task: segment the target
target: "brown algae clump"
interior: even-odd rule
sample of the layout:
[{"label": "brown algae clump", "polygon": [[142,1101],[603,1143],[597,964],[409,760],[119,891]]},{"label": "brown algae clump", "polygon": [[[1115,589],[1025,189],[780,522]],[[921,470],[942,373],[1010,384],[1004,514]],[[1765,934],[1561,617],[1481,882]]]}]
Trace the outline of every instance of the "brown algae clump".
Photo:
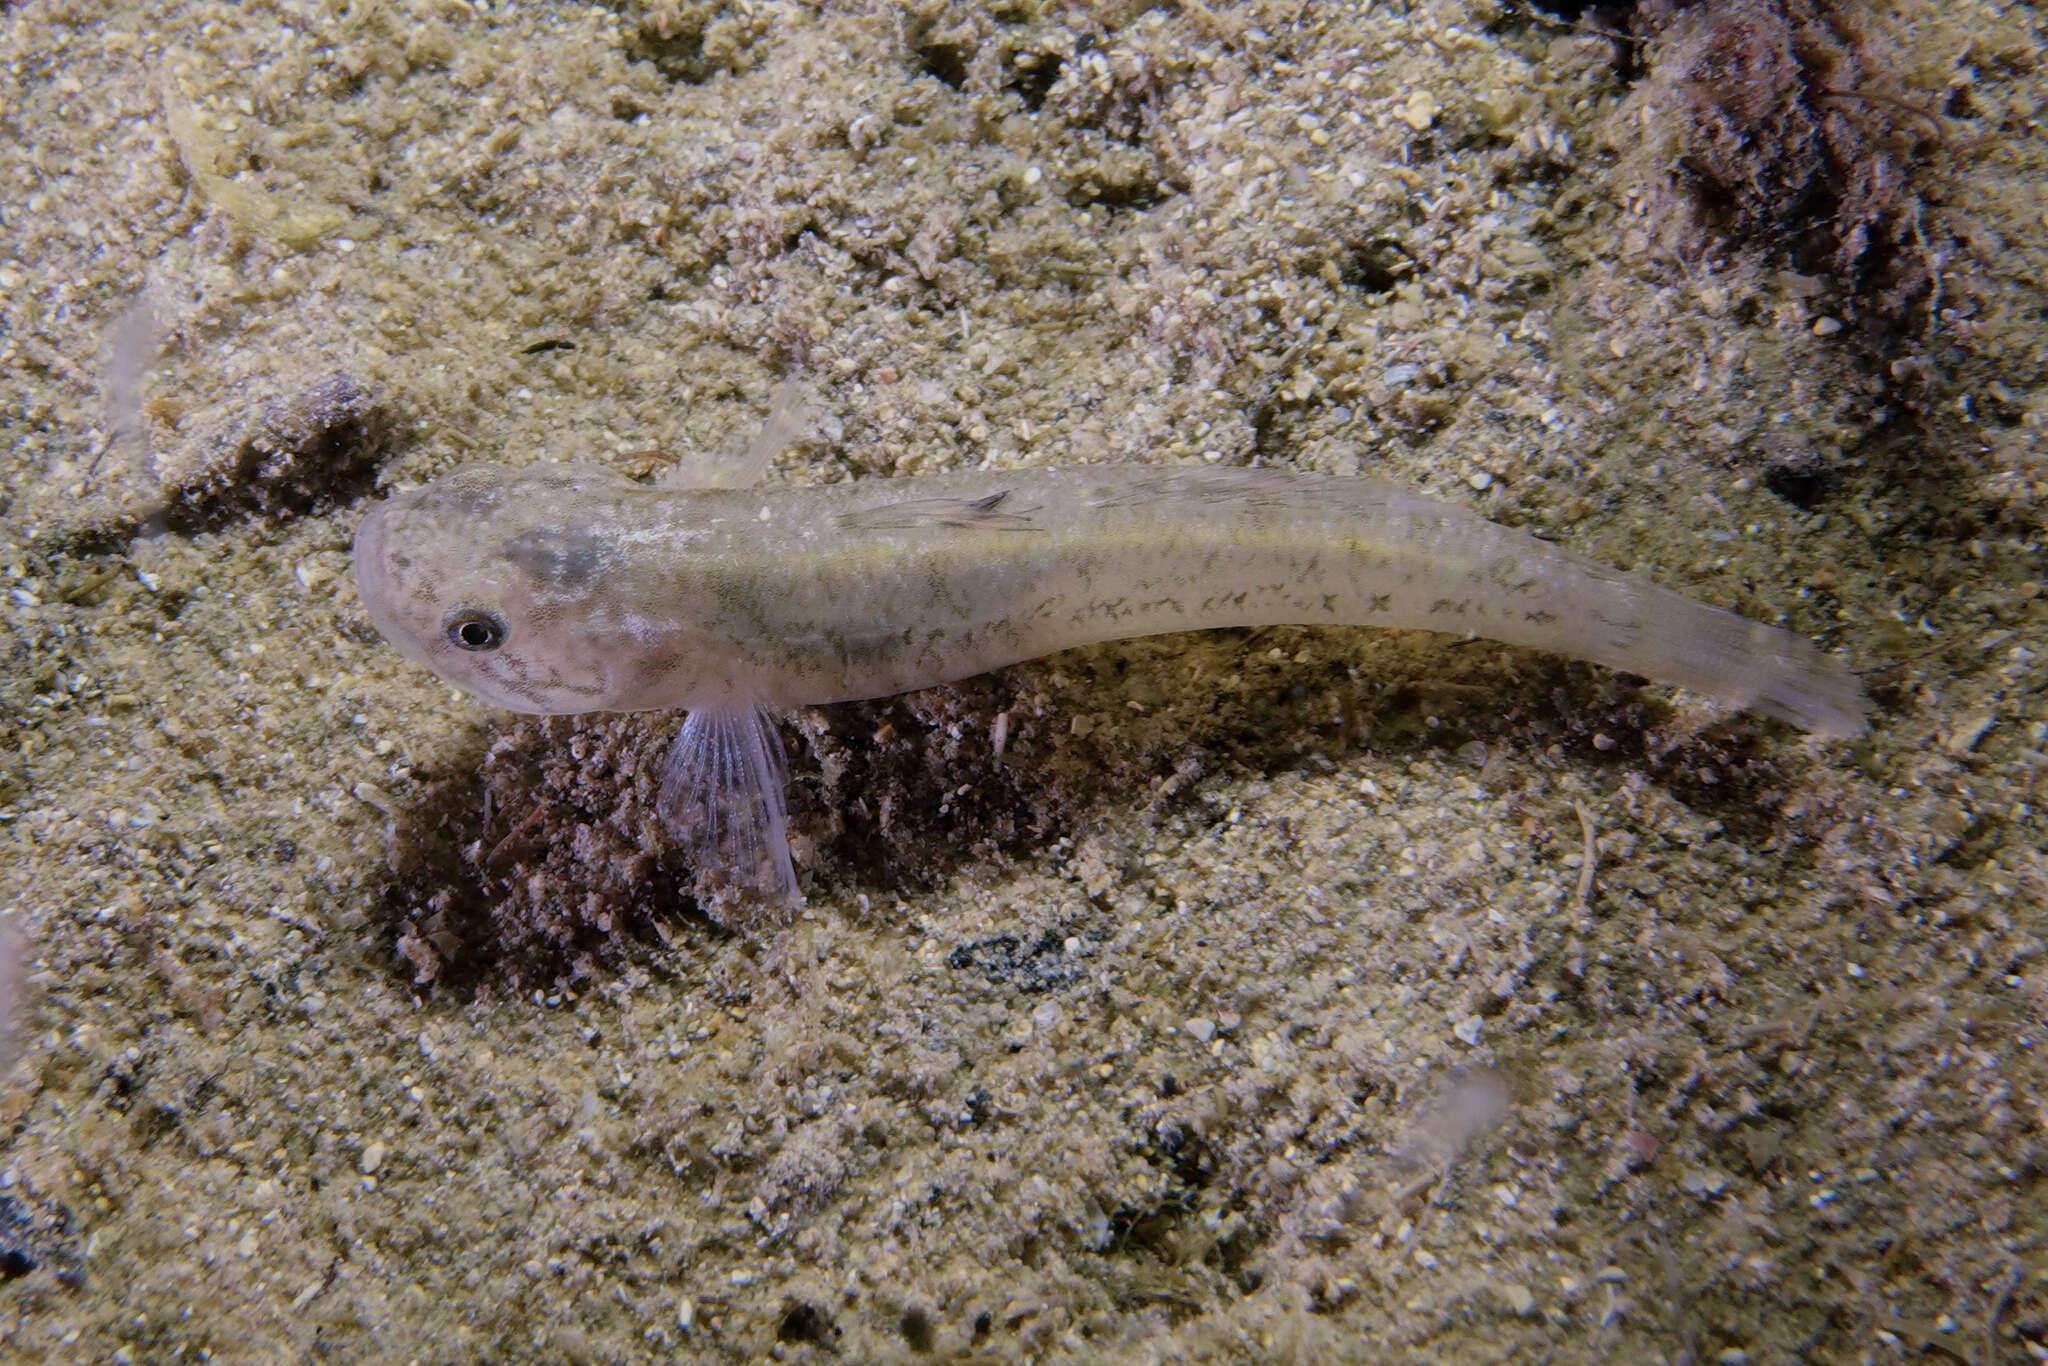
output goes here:
[{"label": "brown algae clump", "polygon": [[1931,244],[1921,183],[1930,143],[1939,142],[1942,125],[1895,72],[1889,40],[1874,21],[1830,0],[1728,0],[1724,3],[1649,0],[1638,10],[1637,27],[1647,38],[1647,73],[1618,111],[1618,120],[1642,141],[1623,166],[1623,180],[1682,187],[1700,223],[1723,238],[1787,252],[1796,269],[1834,277],[1868,322],[1897,325],[1913,316],[1935,290],[1938,253]]}]

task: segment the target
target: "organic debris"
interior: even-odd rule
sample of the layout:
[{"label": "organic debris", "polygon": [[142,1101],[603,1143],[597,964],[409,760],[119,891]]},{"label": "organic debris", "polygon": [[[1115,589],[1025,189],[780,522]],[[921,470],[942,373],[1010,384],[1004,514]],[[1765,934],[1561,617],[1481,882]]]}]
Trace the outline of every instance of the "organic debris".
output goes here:
[{"label": "organic debris", "polygon": [[1644,129],[1643,153],[1629,159],[1635,173],[1668,180],[1687,190],[1700,220],[1717,236],[1788,252],[1796,270],[1833,277],[1861,320],[1876,327],[1899,326],[1924,316],[1938,283],[1941,255],[1928,221],[1925,174],[1944,135],[1941,122],[1895,72],[1887,37],[1874,23],[1832,0],[1647,0],[1638,10],[1635,28],[1647,40],[1647,73],[1619,111],[1623,124]]}]

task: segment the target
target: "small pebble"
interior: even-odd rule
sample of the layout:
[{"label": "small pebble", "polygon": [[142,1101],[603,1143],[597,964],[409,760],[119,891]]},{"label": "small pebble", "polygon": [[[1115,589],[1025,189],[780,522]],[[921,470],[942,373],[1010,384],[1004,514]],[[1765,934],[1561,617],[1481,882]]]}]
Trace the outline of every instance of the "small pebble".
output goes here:
[{"label": "small pebble", "polygon": [[1418,132],[1428,129],[1435,121],[1441,107],[1432,94],[1425,90],[1417,90],[1411,94],[1399,112],[1400,119]]}]

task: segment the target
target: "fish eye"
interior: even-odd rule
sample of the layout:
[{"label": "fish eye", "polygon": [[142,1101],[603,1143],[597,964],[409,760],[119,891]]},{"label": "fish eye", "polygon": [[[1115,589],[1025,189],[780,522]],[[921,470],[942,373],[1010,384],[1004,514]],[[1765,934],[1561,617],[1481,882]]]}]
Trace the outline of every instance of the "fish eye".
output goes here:
[{"label": "fish eye", "polygon": [[504,643],[507,632],[504,622],[498,615],[485,609],[466,608],[458,611],[450,617],[445,628],[446,639],[460,649],[472,652],[485,652],[494,650]]}]

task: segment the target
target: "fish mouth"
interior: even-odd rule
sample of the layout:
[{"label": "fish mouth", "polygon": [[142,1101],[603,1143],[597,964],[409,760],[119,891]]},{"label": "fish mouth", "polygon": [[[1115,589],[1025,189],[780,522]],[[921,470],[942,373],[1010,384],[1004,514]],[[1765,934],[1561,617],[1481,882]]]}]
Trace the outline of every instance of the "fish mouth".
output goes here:
[{"label": "fish mouth", "polygon": [[352,547],[352,576],[357,595],[376,628],[396,649],[415,662],[431,666],[424,641],[418,638],[395,608],[401,587],[389,557],[390,510],[395,504],[389,500],[370,509],[357,528]]}]

